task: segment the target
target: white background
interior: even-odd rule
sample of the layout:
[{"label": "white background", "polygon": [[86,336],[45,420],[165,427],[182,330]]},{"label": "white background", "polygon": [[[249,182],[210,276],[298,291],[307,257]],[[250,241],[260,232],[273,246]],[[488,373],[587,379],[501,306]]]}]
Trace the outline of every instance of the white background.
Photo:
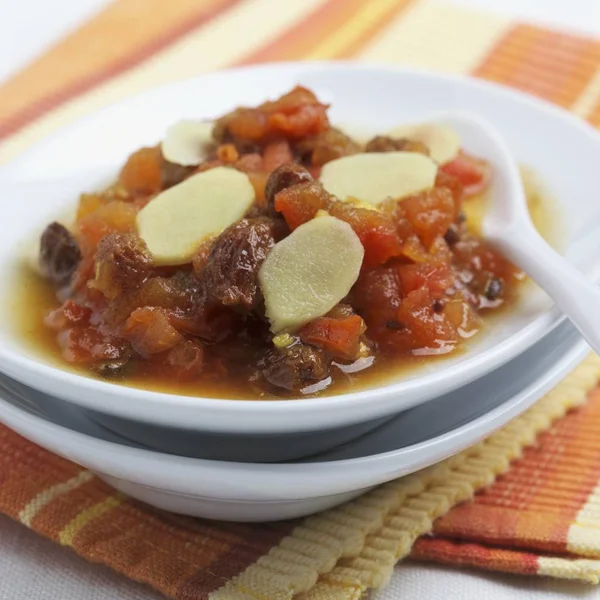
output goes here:
[{"label": "white background", "polygon": [[[157,600],[163,597],[144,586],[132,582],[99,565],[93,565],[77,557],[74,553],[38,536],[20,525],[0,515],[0,600]],[[451,600],[458,599],[507,600],[517,597],[523,600],[535,599],[552,600],[566,598],[592,600],[600,599],[600,591],[590,587],[542,578],[519,577],[407,563],[398,566],[390,584],[384,591],[376,594],[374,600]],[[0,81],[18,70],[55,41],[106,4],[108,0],[0,0]],[[558,28],[600,36],[600,0],[446,0],[450,2],[502,13]]]}]

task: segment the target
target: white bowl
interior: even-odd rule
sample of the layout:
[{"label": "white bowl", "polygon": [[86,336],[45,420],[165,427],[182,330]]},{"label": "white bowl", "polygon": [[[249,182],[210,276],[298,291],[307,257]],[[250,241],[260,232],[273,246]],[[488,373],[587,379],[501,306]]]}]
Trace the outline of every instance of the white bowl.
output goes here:
[{"label": "white bowl", "polygon": [[[0,207],[0,220],[5,226],[0,242],[0,266],[5,278],[16,270],[17,242],[72,204],[81,190],[92,190],[109,182],[129,151],[160,139],[167,125],[183,117],[213,117],[241,103],[251,105],[279,94],[300,82],[316,91],[325,102],[332,102],[332,121],[367,133],[378,132],[405,120],[416,120],[438,110],[471,110],[496,125],[519,161],[534,167],[565,210],[558,214],[567,254],[591,276],[595,276],[591,249],[577,244],[578,234],[598,220],[597,184],[600,159],[600,137],[592,128],[558,108],[522,94],[492,84],[471,79],[416,72],[396,68],[345,64],[304,63],[267,65],[206,75],[142,94],[98,112],[61,131],[0,170],[4,200]],[[130,388],[88,378],[54,367],[32,353],[13,333],[8,314],[0,321],[0,370],[17,380],[61,398],[108,415],[153,424],[200,431],[270,435],[337,429],[389,416],[464,385],[501,366],[549,333],[563,318],[544,295],[532,288],[523,302],[472,343],[468,351],[391,381],[387,385],[331,397],[319,397],[296,401],[238,401],[188,397]],[[323,447],[328,444],[328,435],[321,436]]]},{"label": "white bowl", "polygon": [[589,353],[589,348],[569,323],[565,323],[521,356],[487,376],[453,393],[402,413],[377,430],[347,445],[307,461],[293,463],[263,464],[202,460],[154,452],[136,445],[97,425],[86,416],[86,411],[70,403],[54,399],[0,376],[0,421],[32,441],[49,450],[90,469],[114,487],[138,499],[163,509],[201,517],[242,521],[261,521],[298,517],[339,504],[376,485],[429,466],[478,442],[528,408],[579,363]]}]

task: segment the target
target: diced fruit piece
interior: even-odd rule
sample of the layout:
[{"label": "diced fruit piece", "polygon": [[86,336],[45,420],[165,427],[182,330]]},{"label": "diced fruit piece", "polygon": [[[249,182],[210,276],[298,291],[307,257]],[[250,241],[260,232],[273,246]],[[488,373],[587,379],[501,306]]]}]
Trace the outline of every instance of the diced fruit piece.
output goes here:
[{"label": "diced fruit piece", "polygon": [[430,157],[439,164],[443,165],[455,159],[460,150],[461,143],[459,135],[451,128],[444,125],[432,123],[415,123],[397,126],[387,133],[394,138],[404,138],[421,142],[428,148]]},{"label": "diced fruit piece", "polygon": [[109,335],[105,335],[96,328],[80,325],[61,330],[56,337],[63,357],[67,362],[84,364],[97,361],[116,360],[125,360],[129,357],[131,350],[126,341]]},{"label": "diced fruit piece", "polygon": [[202,121],[182,120],[172,125],[168,128],[164,139],[161,146],[163,156],[168,162],[184,166],[193,166],[198,165],[207,157],[210,146],[213,144],[212,133],[214,123],[210,121]]},{"label": "diced fruit piece", "polygon": [[259,283],[265,299],[266,314],[271,323],[271,330],[275,333],[282,331],[293,331],[305,324],[325,314],[347,295],[358,277],[365,252],[358,237],[347,223],[330,216],[324,216],[310,221],[299,227],[286,238],[274,246],[259,271]]},{"label": "diced fruit piece", "polygon": [[207,237],[217,235],[230,225],[242,218],[252,203],[255,195],[254,190],[247,175],[233,168],[218,167],[191,177],[155,197],[137,215],[137,226],[139,234],[145,242],[157,265],[177,265],[189,262],[202,243]]},{"label": "diced fruit piece", "polygon": [[442,169],[445,173],[455,176],[463,185],[465,197],[471,197],[482,193],[489,185],[492,171],[491,166],[487,161],[476,158],[464,152],[460,152],[458,156],[451,162],[444,165]]},{"label": "diced fruit piece", "polygon": [[329,213],[333,216],[347,222],[353,229],[358,236],[365,250],[365,255],[362,267],[366,269],[372,268],[384,263],[390,258],[399,255],[403,249],[394,224],[389,216],[378,211],[355,206],[353,203],[333,202],[329,208]]},{"label": "diced fruit piece", "polygon": [[357,315],[351,315],[340,319],[325,316],[310,322],[301,329],[298,334],[301,340],[306,343],[317,346],[328,352],[335,358],[343,360],[354,360],[358,358],[360,347],[361,336],[366,327],[362,318]]},{"label": "diced fruit piece", "polygon": [[170,373],[178,379],[187,379],[196,376],[202,371],[204,364],[204,352],[203,348],[198,342],[191,340],[186,340],[171,349],[167,356],[166,361],[170,367]]},{"label": "diced fruit piece", "polygon": [[171,324],[163,309],[152,307],[143,307],[133,311],[123,327],[123,337],[128,340],[136,351],[143,356],[160,353],[173,347],[183,341],[183,337]]},{"label": "diced fruit piece", "polygon": [[321,104],[313,93],[308,89],[298,86],[275,101],[268,101],[256,108],[239,108],[219,119],[216,124],[214,134],[215,140],[233,139],[238,142],[267,143],[283,136],[289,139],[301,139],[309,135],[315,135],[329,128],[329,124],[326,112],[327,106]]},{"label": "diced fruit piece", "polygon": [[78,225],[80,236],[80,240],[84,254],[87,252],[94,252],[97,245],[102,238],[108,234],[114,232],[120,232],[125,233],[135,231],[135,221],[138,209],[135,205],[129,202],[113,201],[109,203],[100,205],[96,210],[84,216],[78,221]]},{"label": "diced fruit piece", "polygon": [[320,183],[315,181],[304,183],[295,184],[282,190],[275,194],[274,208],[283,215],[289,227],[292,231],[313,218],[319,210],[326,210],[332,202],[330,194],[325,191]]},{"label": "diced fruit piece", "polygon": [[345,157],[329,162],[323,166],[320,179],[325,189],[342,200],[353,198],[376,205],[381,203],[388,198],[402,198],[433,187],[437,171],[437,164],[427,156],[417,153],[399,151],[382,153],[363,153]]},{"label": "diced fruit piece", "polygon": [[265,146],[262,157],[264,169],[267,173],[270,173],[282,165],[293,162],[293,158],[289,143],[285,140],[279,140],[270,143]]},{"label": "diced fruit piece", "polygon": [[385,349],[397,352],[410,352],[417,355],[442,354],[449,352],[454,348],[458,338],[457,332],[449,321],[435,310],[435,302],[428,289],[423,288],[411,292],[403,299],[392,320],[386,323],[386,331],[378,341]]},{"label": "diced fruit piece", "polygon": [[450,189],[441,186],[404,199],[400,204],[400,209],[412,225],[415,232],[426,247],[429,248],[437,236],[443,236],[455,218],[455,205]]},{"label": "diced fruit piece", "polygon": [[151,194],[160,191],[162,184],[162,175],[160,149],[157,147],[142,148],[135,152],[129,157],[120,174],[119,179],[120,184],[122,184],[126,191],[132,194]]}]

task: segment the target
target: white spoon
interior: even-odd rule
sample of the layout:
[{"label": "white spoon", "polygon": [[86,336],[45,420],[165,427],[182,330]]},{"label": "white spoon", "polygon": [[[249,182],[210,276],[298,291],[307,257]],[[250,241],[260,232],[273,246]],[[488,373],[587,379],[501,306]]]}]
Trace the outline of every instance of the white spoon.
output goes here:
[{"label": "white spoon", "polygon": [[528,211],[526,198],[517,165],[505,143],[493,126],[481,119],[465,113],[453,112],[436,119],[453,127],[467,143],[467,147],[489,160],[493,166],[493,185],[491,201],[483,221],[483,235],[510,260],[520,268],[548,293],[560,309],[571,321],[594,350],[600,354],[600,288],[587,280],[585,276],[548,245],[533,225]]}]

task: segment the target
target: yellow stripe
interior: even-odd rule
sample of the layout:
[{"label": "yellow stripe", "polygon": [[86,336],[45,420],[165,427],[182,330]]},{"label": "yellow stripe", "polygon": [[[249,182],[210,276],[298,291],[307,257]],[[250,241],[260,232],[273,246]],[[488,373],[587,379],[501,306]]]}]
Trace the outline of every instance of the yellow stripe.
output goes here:
[{"label": "yellow stripe", "polygon": [[477,12],[455,6],[444,5],[432,0],[412,4],[406,12],[393,19],[385,31],[363,49],[358,55],[357,59],[372,62],[384,62],[396,64],[407,64],[413,67],[449,72],[469,72],[480,63],[511,25],[510,20],[504,17]]},{"label": "yellow stripe", "polygon": [[600,561],[596,560],[580,559],[571,560],[559,558],[545,557],[538,557],[538,575],[554,577],[555,578],[575,580],[587,583],[596,584],[600,583]]},{"label": "yellow stripe", "polygon": [[598,68],[586,87],[581,94],[571,107],[570,110],[580,117],[584,118],[588,117],[598,102],[600,102],[600,68]]},{"label": "yellow stripe", "polygon": [[33,519],[41,510],[44,507],[56,498],[65,494],[79,487],[93,478],[93,474],[88,471],[82,471],[76,476],[66,481],[52,486],[39,493],[19,512],[18,517],[21,523],[30,528]]},{"label": "yellow stripe", "polygon": [[322,43],[314,47],[312,51],[306,55],[305,59],[325,59],[335,57],[340,53],[356,39],[362,32],[381,19],[392,7],[398,3],[398,0],[370,0],[369,2],[365,2],[363,8],[355,13],[355,15],[336,31],[332,32]]},{"label": "yellow stripe", "polygon": [[71,520],[59,534],[59,544],[66,546],[72,546],[74,539],[78,532],[82,530],[85,526],[106,512],[115,508],[124,501],[125,497],[120,493],[109,497],[102,501],[84,510]]}]

